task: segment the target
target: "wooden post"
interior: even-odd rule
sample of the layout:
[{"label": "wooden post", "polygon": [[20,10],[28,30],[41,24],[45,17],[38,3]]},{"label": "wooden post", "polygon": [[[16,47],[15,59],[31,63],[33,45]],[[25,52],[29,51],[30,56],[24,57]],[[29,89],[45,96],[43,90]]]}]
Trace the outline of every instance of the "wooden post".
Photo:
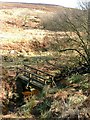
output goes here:
[{"label": "wooden post", "polygon": [[19,69],[17,67],[16,76],[19,74]]}]

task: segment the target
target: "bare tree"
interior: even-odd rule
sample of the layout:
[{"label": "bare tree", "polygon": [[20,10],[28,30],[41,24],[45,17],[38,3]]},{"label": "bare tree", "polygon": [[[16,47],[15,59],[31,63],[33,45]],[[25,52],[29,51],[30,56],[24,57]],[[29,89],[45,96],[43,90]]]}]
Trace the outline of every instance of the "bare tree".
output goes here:
[{"label": "bare tree", "polygon": [[[63,31],[64,29],[65,35],[66,35],[68,40],[72,43],[72,46],[67,46],[62,49],[61,48],[63,47],[59,47],[59,49],[58,50],[59,52],[72,51],[76,51],[82,60],[83,63],[85,63],[90,66],[90,15],[89,17],[90,13],[90,6],[88,2],[88,6],[87,8],[87,4],[81,3],[83,4],[82,9],[78,10],[74,10],[73,12],[73,9],[71,13],[71,10],[69,14],[69,11],[67,14],[67,12],[63,14],[63,18],[61,15],[62,14],[57,13],[59,14],[57,15],[59,20],[58,20],[59,22],[61,18],[61,21],[64,21],[61,23],[62,22],[56,24],[59,24],[62,29]],[[67,33],[69,32],[67,31],[75,33],[74,34],[74,36],[73,36]],[[59,40],[56,39],[56,41],[58,45],[59,46],[60,44],[59,45]]]}]

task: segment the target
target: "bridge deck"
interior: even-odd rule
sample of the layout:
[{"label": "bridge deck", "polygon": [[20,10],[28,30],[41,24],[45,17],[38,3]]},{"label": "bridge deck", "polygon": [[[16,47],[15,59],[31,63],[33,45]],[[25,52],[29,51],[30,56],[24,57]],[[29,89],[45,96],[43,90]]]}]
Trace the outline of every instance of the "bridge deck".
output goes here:
[{"label": "bridge deck", "polygon": [[39,90],[43,89],[43,87],[47,84],[52,84],[53,82],[53,75],[50,74],[45,72],[32,67],[28,65],[24,65],[24,67],[22,68],[17,68],[17,76],[16,74],[17,78],[15,79],[19,80],[20,78],[21,82],[24,81],[27,85]]}]

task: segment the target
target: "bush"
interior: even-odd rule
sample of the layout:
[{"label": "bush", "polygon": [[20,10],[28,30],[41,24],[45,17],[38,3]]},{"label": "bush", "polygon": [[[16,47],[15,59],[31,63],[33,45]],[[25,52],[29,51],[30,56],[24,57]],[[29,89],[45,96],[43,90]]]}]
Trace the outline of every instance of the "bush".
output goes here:
[{"label": "bush", "polygon": [[79,74],[74,74],[70,77],[69,77],[67,81],[69,81],[71,83],[79,83],[83,80],[81,75]]},{"label": "bush", "polygon": [[33,97],[28,100],[30,101],[26,101],[26,104],[22,106],[21,107],[18,112],[18,115],[21,116],[23,115],[25,118],[29,118],[32,110],[36,103],[35,100],[36,102],[35,97],[36,96],[31,96]]}]

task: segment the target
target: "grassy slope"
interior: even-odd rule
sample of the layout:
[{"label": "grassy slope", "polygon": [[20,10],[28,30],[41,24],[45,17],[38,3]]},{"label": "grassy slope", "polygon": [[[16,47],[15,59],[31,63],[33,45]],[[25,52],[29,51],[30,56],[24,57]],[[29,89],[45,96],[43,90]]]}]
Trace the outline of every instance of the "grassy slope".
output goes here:
[{"label": "grassy slope", "polygon": [[[1,28],[0,26],[0,39],[2,43],[2,47],[0,49],[2,51],[1,54],[4,57],[3,62],[3,66],[6,67],[18,67],[16,66],[21,65],[25,62],[31,65],[35,65],[35,67],[39,67],[40,68],[41,66],[44,67],[44,64],[47,65],[45,60],[52,59],[52,55],[51,54],[47,52],[42,53],[38,53],[32,52],[32,49],[30,49],[29,44],[30,44],[29,41],[37,39],[35,40],[44,41],[46,36],[49,36],[50,33],[52,37],[53,32],[44,30],[37,29],[31,28],[27,29],[23,29],[23,27],[21,27],[23,19],[22,11],[26,16],[29,11],[31,15],[35,17],[37,12],[40,14],[40,12],[44,14],[43,15],[47,13],[47,14],[51,14],[56,11],[59,10],[63,11],[64,9],[63,7],[59,6],[42,5],[28,4],[24,4],[18,3],[20,4],[14,3],[0,3],[1,20],[0,22],[3,23]],[[69,96],[73,97],[72,98],[72,103],[73,105],[75,101],[73,99],[75,98],[77,101],[78,95],[80,97],[84,96],[81,90],[79,93],[72,94],[72,89],[67,90],[67,89],[64,91],[69,93]],[[58,99],[60,96],[60,100],[64,95],[62,90],[62,95],[60,90],[57,91],[59,92],[50,96],[53,96],[53,98],[56,94],[57,99],[55,98],[57,102],[57,105],[53,108],[61,109],[62,108],[58,108],[58,103],[59,103]],[[63,54],[61,60],[58,60],[59,64],[61,61],[63,64],[63,60],[65,60],[66,61],[68,57],[67,53],[65,54]],[[49,94],[48,93],[46,97],[45,95],[45,99],[47,100],[47,96],[51,95]],[[22,18],[20,22],[20,20],[18,15],[20,15]],[[67,97],[66,93],[65,93],[67,101],[68,101],[69,98]],[[12,23],[8,24],[5,22],[8,21]],[[53,106],[55,102],[54,99],[52,104]],[[11,24],[15,21],[15,25]],[[15,17],[14,21],[12,18],[14,18]],[[77,91],[74,88],[75,92]],[[49,71],[49,67],[48,67],[48,71]],[[48,92],[46,89],[46,93]],[[54,114],[56,111],[56,109],[55,110]],[[43,98],[42,96],[41,100]],[[67,104],[69,103],[64,104],[67,105]],[[62,106],[62,105],[63,104],[59,105]],[[13,115],[13,116],[17,117],[14,115]],[[47,69],[42,69],[45,70]],[[77,105],[78,107],[78,102]],[[52,91],[54,91],[53,89]],[[75,96],[76,94],[77,96]],[[31,100],[30,102],[32,102]],[[6,117],[8,117],[7,115]],[[38,10],[40,11],[37,11]],[[18,23],[20,24],[17,24]],[[67,63],[68,65],[68,62]],[[9,79],[10,81],[10,78]],[[39,102],[39,99],[38,100]],[[61,101],[62,103],[62,100]],[[31,104],[32,106],[32,103]],[[26,112],[25,113],[26,115]]]}]

